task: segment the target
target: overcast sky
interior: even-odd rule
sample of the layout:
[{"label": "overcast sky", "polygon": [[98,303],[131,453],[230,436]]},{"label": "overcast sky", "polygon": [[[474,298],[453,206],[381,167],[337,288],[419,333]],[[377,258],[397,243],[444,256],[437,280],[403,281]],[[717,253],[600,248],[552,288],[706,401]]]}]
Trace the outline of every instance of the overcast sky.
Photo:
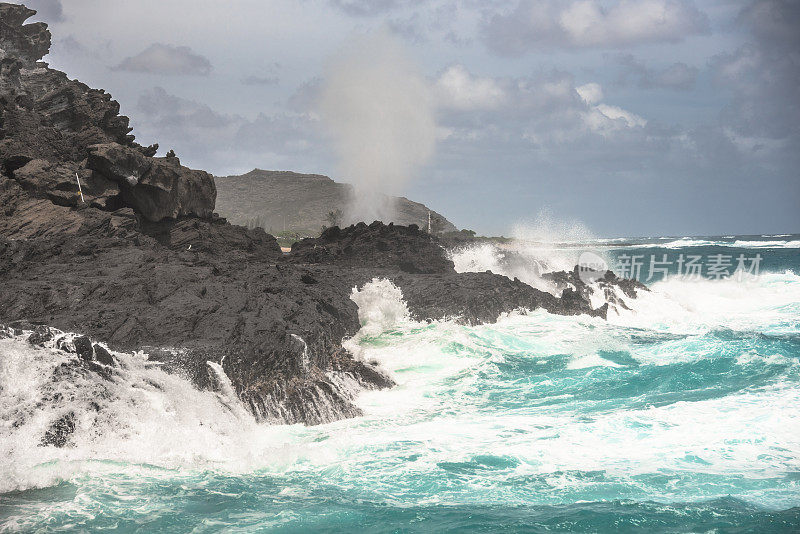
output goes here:
[{"label": "overcast sky", "polygon": [[496,235],[546,209],[557,219],[582,221],[598,236],[675,235],[800,232],[800,1],[660,0],[464,0],[168,0],[107,1],[73,0],[28,0],[54,33],[52,52],[44,60],[93,87],[106,88],[121,104],[141,144],[160,143],[162,154],[173,147],[184,164],[220,175],[244,173],[255,167],[327,174],[344,182],[330,139],[315,108],[331,57],[354,35],[388,29],[401,41],[429,83],[435,99],[436,143],[432,158],[407,185],[403,193],[442,212],[457,225]]}]

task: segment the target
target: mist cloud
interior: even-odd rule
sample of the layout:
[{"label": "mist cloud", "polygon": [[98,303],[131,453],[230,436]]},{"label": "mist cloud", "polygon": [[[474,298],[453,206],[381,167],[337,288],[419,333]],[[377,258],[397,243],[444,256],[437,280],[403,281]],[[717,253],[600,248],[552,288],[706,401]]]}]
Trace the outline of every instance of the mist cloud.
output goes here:
[{"label": "mist cloud", "polygon": [[331,135],[339,163],[340,175],[355,186],[356,195],[350,208],[349,219],[370,221],[374,219],[392,220],[392,206],[385,205],[383,194],[399,194],[405,185],[415,177],[417,170],[433,155],[436,132],[433,95],[429,84],[409,57],[398,40],[385,30],[352,39],[329,64],[319,100],[319,112]]}]

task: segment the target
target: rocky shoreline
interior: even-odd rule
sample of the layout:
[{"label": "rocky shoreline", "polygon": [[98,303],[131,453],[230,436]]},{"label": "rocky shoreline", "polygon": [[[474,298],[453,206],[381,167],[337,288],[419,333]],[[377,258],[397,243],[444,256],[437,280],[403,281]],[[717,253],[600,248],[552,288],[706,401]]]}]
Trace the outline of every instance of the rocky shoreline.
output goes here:
[{"label": "rocky shoreline", "polygon": [[[144,350],[167,371],[184,374],[200,388],[216,387],[207,362],[218,362],[241,400],[260,421],[317,424],[359,415],[350,387],[373,389],[392,387],[393,381],[378,366],[357,359],[341,346],[362,327],[351,291],[376,278],[388,278],[401,289],[412,317],[423,321],[451,317],[468,323],[493,322],[503,311],[543,308],[552,313],[605,316],[608,305],[594,310],[576,272],[553,275],[565,287],[560,298],[494,273],[457,273],[439,241],[416,227],[377,223],[327,229],[320,237],[296,243],[288,255],[282,254],[275,238],[261,230],[234,226],[214,214],[216,191],[212,175],[182,166],[177,157],[154,158],[158,146],[144,147],[136,143],[118,103],[102,90],[92,89],[39,61],[49,50],[50,34],[45,23],[23,24],[35,12],[16,4],[0,4],[0,322],[6,335],[28,331],[30,344],[42,344],[52,330],[81,333],[86,341],[70,341],[55,349],[75,353],[75,364],[105,379],[115,360],[97,340],[118,351]],[[59,420],[46,444],[66,445],[71,423]],[[633,295],[640,287],[607,273],[605,284]],[[81,199],[76,174],[84,188]],[[69,372],[52,379],[69,379]]]}]

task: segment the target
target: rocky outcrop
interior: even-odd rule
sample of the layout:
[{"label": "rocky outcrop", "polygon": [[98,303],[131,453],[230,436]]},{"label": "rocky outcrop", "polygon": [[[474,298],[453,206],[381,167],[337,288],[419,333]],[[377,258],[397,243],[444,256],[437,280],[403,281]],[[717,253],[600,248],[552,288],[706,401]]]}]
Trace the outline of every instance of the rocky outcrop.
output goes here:
[{"label": "rocky outcrop", "polygon": [[87,167],[102,177],[115,183],[121,189],[121,203],[131,207],[149,221],[156,222],[166,218],[174,219],[189,216],[208,218],[213,214],[216,197],[216,189],[212,176],[204,171],[190,169],[181,165],[177,157],[154,158],[145,156],[138,150],[123,146],[117,143],[109,143],[90,146]]},{"label": "rocky outcrop", "polygon": [[210,217],[214,209],[216,191],[212,177],[207,173],[182,167],[177,158],[153,158],[158,146],[143,147],[133,141],[128,117],[119,115],[120,105],[102,90],[92,89],[39,61],[49,50],[50,34],[45,23],[24,24],[25,20],[36,12],[19,5],[3,3],[0,8],[0,173],[15,180],[33,197],[44,198],[63,206],[77,206],[81,201],[78,184],[80,178],[85,201],[100,209],[111,211],[124,207],[130,207],[141,216],[151,221],[188,216]]},{"label": "rocky outcrop", "polygon": [[344,229],[334,227],[326,229],[319,238],[309,238],[293,244],[291,257],[292,261],[299,263],[327,263],[342,266],[356,267],[368,265],[377,268],[397,269],[407,273],[429,274],[454,272],[453,262],[446,257],[441,246],[434,237],[420,230],[416,225],[404,226],[386,225],[377,221],[369,225],[362,222]]},{"label": "rocky outcrop", "polygon": [[489,272],[481,273],[439,274],[422,277],[411,277],[404,275],[392,277],[393,282],[401,289],[413,317],[418,320],[433,320],[448,318],[470,324],[490,323],[496,321],[501,314],[520,309],[532,310],[544,309],[551,313],[562,315],[586,315],[606,318],[608,305],[593,309],[589,300],[567,289],[560,298],[534,288],[516,279],[512,280],[504,276]]},{"label": "rocky outcrop", "polygon": [[50,43],[50,34],[45,23],[40,22],[29,24],[23,23],[37,12],[22,5],[3,3],[0,6],[0,61],[9,58],[31,62],[40,60],[49,51]]},{"label": "rocky outcrop", "polygon": [[[637,298],[639,291],[649,291],[646,285],[634,279],[625,279],[617,277],[613,271],[608,270],[604,272],[592,271],[597,274],[592,276],[597,290],[602,291],[605,301],[612,306],[617,306],[624,309],[629,309],[618,293],[617,289],[628,298]],[[593,290],[580,275],[579,266],[576,265],[572,271],[561,271],[542,274],[542,278],[553,283],[556,290],[562,293],[562,298],[579,298],[585,301],[590,301]]]},{"label": "rocky outcrop", "polygon": [[45,198],[56,204],[64,206],[75,207],[82,203],[87,203],[95,207],[110,211],[122,207],[121,201],[117,198],[121,191],[117,184],[98,173],[92,172],[75,164],[65,163],[56,163],[43,159],[33,159],[13,172],[14,178],[24,189],[36,197]]}]

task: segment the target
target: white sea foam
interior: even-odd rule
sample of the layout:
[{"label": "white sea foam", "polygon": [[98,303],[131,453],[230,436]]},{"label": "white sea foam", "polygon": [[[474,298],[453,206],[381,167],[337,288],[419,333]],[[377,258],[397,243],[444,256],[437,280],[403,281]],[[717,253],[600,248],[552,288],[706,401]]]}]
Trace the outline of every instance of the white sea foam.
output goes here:
[{"label": "white sea foam", "polygon": [[[248,470],[262,458],[268,456],[278,460],[285,455],[275,448],[268,434],[240,404],[220,364],[209,362],[209,369],[219,384],[218,391],[200,391],[180,376],[166,373],[139,354],[113,353],[119,363],[111,380],[106,380],[91,372],[79,372],[61,379],[53,378],[58,367],[77,357],[51,348],[33,348],[22,338],[0,339],[0,455],[0,492],[48,486],[86,472],[118,470],[123,462],[126,469],[147,469],[147,465],[171,469],[184,467],[204,469],[222,467],[231,470]],[[41,446],[41,439],[52,423],[69,412],[75,415],[75,428],[65,447]]]},{"label": "white sea foam", "polygon": [[728,246],[742,248],[800,248],[800,240],[792,240],[790,241],[780,240],[760,241],[752,240],[737,240],[731,244],[726,244],[723,246]]},{"label": "white sea foam", "polygon": [[632,310],[620,310],[616,313],[609,314],[608,321],[612,324],[679,333],[696,333],[721,328],[736,330],[778,334],[796,331],[800,314],[800,276],[789,271],[782,273],[762,273],[757,276],[747,275],[738,281],[736,277],[720,280],[689,280],[675,275],[652,285],[649,292],[641,292],[635,301],[626,301]]},{"label": "white sea foam", "polygon": [[752,248],[756,249],[765,248],[800,248],[800,240],[736,240],[732,242],[728,241],[713,240],[689,238],[683,238],[663,243],[640,243],[625,245],[625,248],[654,248],[654,247],[671,249],[690,248],[713,246],[737,248]]},{"label": "white sea foam", "polygon": [[[391,474],[414,490],[415,480],[431,482],[430,475],[453,461],[468,466],[476,457],[513,458],[504,474],[479,475],[470,497],[483,502],[515,502],[520,493],[506,494],[489,479],[500,476],[503,480],[542,476],[554,491],[583,491],[593,483],[571,473],[601,472],[624,483],[645,485],[635,477],[656,474],[702,472],[707,474],[767,478],[800,468],[800,415],[793,408],[800,399],[800,392],[793,382],[777,382],[770,386],[717,397],[629,409],[591,411],[592,403],[575,403],[571,394],[547,397],[556,404],[487,411],[471,406],[481,402],[480,388],[508,387],[494,366],[512,355],[544,364],[571,354],[566,369],[590,373],[583,378],[589,388],[595,368],[618,369],[624,365],[603,358],[602,350],[626,350],[644,366],[682,361],[681,351],[689,358],[704,357],[690,354],[696,348],[694,338],[669,339],[654,348],[640,348],[628,341],[629,330],[596,318],[555,316],[540,311],[506,314],[496,324],[468,327],[446,322],[423,326],[409,322],[395,323],[393,332],[402,333],[362,346],[365,356],[382,362],[399,384],[393,390],[363,393],[359,401],[367,414],[364,419],[338,422],[334,438],[314,447],[325,448],[327,455],[308,458],[327,466],[333,456],[340,461],[332,475],[354,471],[365,461],[397,465]],[[742,366],[762,359],[769,365],[790,365],[794,360],[777,354],[764,357],[744,352],[735,361]],[[665,487],[654,499],[685,499],[686,486]],[[367,472],[359,478],[359,483],[381,488],[386,472]],[[465,498],[455,488],[441,487],[438,494],[444,503]],[[394,463],[399,451],[413,462]],[[522,494],[533,500],[549,498],[539,490],[537,495]],[[709,290],[714,296],[727,290],[711,286]],[[759,496],[751,492],[747,498],[759,502]],[[774,507],[774,496],[764,497]],[[741,308],[755,305],[755,298]],[[545,380],[539,386],[554,386]]]},{"label": "white sea foam", "polygon": [[517,278],[535,288],[556,294],[560,293],[551,282],[541,277],[543,273],[555,271],[572,270],[584,249],[583,244],[593,242],[596,238],[584,224],[577,220],[571,221],[558,220],[547,210],[541,210],[535,220],[516,224],[512,230],[513,240],[507,243],[480,243],[468,245],[448,252],[457,272],[480,272],[489,271],[506,276],[511,279]]}]

